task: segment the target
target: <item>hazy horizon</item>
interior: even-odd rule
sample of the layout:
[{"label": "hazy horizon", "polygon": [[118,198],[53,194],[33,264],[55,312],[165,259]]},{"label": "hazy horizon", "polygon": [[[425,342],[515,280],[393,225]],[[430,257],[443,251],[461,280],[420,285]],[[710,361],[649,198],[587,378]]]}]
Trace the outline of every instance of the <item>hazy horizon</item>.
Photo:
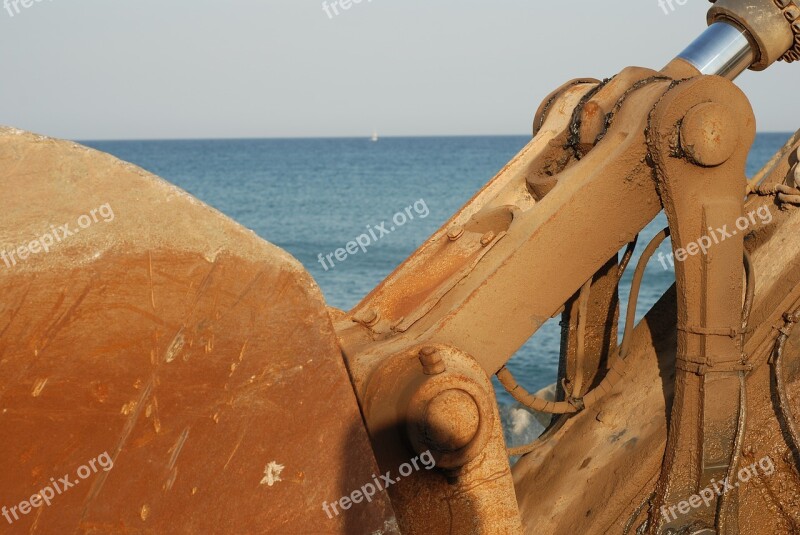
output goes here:
[{"label": "hazy horizon", "polygon": [[[517,0],[477,1],[363,0],[344,10],[338,0],[313,1],[195,0],[116,2],[84,0],[78,3],[36,2],[18,12],[0,6],[0,43],[6,44],[4,97],[0,102],[0,123],[58,138],[82,140],[280,139],[368,137],[374,129],[383,137],[425,137],[529,135],[535,110],[547,95],[566,81],[579,77],[607,78],[632,64],[660,69],[704,30],[707,2],[661,7],[658,0],[618,2],[615,6],[590,0],[538,3]],[[752,100],[760,132],[794,132],[800,126],[797,114],[787,113],[800,82],[800,66],[780,63],[761,73],[747,72],[737,82]]]},{"label": "hazy horizon", "polygon": [[[313,136],[259,137],[211,137],[189,138],[117,138],[97,139],[85,138],[81,139],[75,138],[70,140],[77,142],[148,142],[171,141],[237,141],[260,140],[336,140],[359,139],[369,139],[370,135],[357,136],[351,135],[349,136]],[[447,134],[413,135],[392,135],[380,136],[380,139],[462,138],[499,137],[530,137],[530,134],[513,134]],[[757,134],[770,135],[784,135],[791,136],[797,130],[789,131],[782,131],[758,131]],[[38,132],[33,133],[43,135]]]}]

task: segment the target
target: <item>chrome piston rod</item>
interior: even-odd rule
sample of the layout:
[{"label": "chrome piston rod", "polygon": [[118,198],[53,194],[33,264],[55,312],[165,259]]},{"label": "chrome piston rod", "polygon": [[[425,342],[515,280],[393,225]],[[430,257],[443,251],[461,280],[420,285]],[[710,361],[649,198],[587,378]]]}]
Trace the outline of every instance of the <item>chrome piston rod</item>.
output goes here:
[{"label": "chrome piston rod", "polygon": [[717,75],[733,80],[755,63],[756,59],[756,54],[750,41],[747,32],[727,22],[716,22],[711,25],[677,57],[692,65],[705,75]]}]

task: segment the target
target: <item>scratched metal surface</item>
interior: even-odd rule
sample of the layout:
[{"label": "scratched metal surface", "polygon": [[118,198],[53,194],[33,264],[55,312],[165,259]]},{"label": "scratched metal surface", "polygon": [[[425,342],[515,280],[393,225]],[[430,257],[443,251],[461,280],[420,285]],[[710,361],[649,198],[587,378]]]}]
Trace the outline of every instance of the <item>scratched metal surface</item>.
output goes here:
[{"label": "scratched metal surface", "polygon": [[[0,531],[14,533],[393,533],[394,516],[385,493],[379,493],[367,507],[356,506],[331,519],[323,512],[322,502],[333,502],[370,481],[377,468],[321,294],[312,279],[293,258],[181,191],[135,167],[81,146],[0,128],[0,172],[5,208],[0,217],[0,248],[6,253],[67,223],[74,232],[48,246],[49,251],[0,258],[0,486]],[[81,229],[79,217],[102,205],[106,216]],[[37,507],[19,507],[38,493],[49,498]]]}]

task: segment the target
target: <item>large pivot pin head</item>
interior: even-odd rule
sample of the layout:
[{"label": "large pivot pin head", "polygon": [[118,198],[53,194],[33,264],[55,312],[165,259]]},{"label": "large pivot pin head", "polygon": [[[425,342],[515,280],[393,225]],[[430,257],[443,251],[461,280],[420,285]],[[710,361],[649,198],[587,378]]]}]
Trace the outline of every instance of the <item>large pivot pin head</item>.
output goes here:
[{"label": "large pivot pin head", "polygon": [[738,147],[739,139],[736,120],[732,115],[730,109],[721,104],[709,102],[700,104],[694,107],[685,115],[680,128],[680,145],[688,159],[697,165],[705,167],[716,167],[728,161]]}]

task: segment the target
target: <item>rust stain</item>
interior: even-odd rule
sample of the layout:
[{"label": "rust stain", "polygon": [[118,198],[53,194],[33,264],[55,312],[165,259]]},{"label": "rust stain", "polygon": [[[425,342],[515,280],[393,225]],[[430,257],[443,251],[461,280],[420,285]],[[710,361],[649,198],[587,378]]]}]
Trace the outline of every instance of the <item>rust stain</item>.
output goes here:
[{"label": "rust stain", "polygon": [[108,385],[101,383],[95,382],[91,384],[90,390],[93,398],[102,404],[108,400],[109,394],[109,389]]}]

